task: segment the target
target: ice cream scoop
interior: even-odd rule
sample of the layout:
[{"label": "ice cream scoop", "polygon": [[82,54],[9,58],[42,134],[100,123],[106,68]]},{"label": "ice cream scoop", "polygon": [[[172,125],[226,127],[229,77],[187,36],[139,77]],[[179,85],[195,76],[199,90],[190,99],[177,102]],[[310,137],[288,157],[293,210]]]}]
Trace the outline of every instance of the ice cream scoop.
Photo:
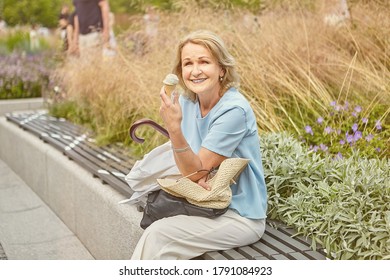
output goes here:
[{"label": "ice cream scoop", "polygon": [[163,81],[164,86],[164,90],[169,97],[174,90],[179,81],[178,77],[174,74],[168,74]]}]

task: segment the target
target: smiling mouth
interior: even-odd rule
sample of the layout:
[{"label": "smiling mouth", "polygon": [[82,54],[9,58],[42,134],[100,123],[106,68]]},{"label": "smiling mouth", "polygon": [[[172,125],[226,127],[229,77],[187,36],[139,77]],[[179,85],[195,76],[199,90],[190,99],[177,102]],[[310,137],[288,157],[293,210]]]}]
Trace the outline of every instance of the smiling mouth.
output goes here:
[{"label": "smiling mouth", "polygon": [[206,78],[202,78],[204,79],[194,79],[190,81],[194,83],[197,84],[201,83],[206,80]]}]

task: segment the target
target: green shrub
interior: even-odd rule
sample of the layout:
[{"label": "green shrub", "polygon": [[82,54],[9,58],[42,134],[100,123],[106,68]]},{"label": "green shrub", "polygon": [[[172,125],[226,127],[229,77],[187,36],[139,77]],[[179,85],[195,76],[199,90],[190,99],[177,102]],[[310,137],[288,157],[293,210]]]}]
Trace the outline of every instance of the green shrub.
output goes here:
[{"label": "green shrub", "polygon": [[26,26],[23,28],[18,28],[12,29],[4,35],[0,36],[0,55],[9,55],[15,52],[22,53],[24,52],[29,54],[34,53],[38,53],[49,50],[52,46],[51,45],[50,38],[39,36],[38,39],[38,46],[35,50],[31,48],[29,32]]},{"label": "green shrub", "polygon": [[307,151],[298,140],[286,134],[270,134],[261,135],[262,143],[263,163],[269,198],[268,217],[280,220],[295,227],[300,233],[313,239],[313,248],[316,242],[324,247],[331,257],[337,259],[390,259],[390,159],[363,159],[358,152],[353,152],[351,157],[341,159],[337,159],[327,156],[323,157],[312,151]]}]

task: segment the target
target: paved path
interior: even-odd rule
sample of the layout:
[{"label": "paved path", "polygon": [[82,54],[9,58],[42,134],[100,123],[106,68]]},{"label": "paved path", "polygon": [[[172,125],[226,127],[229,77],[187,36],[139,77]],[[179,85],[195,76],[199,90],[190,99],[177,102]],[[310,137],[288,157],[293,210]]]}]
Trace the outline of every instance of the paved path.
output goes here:
[{"label": "paved path", "polygon": [[0,260],[6,260],[7,258],[7,256],[6,256],[3,248],[0,242]]},{"label": "paved path", "polygon": [[21,260],[72,260],[94,259],[91,255],[79,240],[39,197],[0,159],[0,259]]}]

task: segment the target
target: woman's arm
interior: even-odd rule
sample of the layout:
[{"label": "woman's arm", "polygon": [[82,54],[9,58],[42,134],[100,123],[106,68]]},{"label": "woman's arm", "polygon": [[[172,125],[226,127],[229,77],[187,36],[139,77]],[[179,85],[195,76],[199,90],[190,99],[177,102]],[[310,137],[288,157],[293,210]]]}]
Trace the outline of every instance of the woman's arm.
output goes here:
[{"label": "woman's arm", "polygon": [[[160,110],[160,114],[168,131],[173,148],[176,163],[183,176],[187,176],[201,170],[211,170],[211,169],[219,166],[226,157],[213,152],[202,147],[197,155],[190,148],[182,132],[181,127],[182,114],[181,107],[178,100],[178,95],[175,96],[173,101],[166,95],[162,87],[160,94],[162,100]],[[207,172],[200,172],[188,177],[193,181],[198,183],[207,190],[208,186],[205,182],[207,178]]]},{"label": "woman's arm", "polygon": [[107,44],[109,41],[109,14],[110,10],[108,1],[106,0],[101,0],[99,3],[99,4],[101,11],[103,23],[103,28],[102,32],[103,44]]},{"label": "woman's arm", "polygon": [[74,18],[74,22],[73,39],[73,45],[74,49],[71,51],[74,53],[76,53],[80,50],[78,49],[79,43],[79,35],[80,31],[79,24],[79,20],[77,15],[75,15]]}]

